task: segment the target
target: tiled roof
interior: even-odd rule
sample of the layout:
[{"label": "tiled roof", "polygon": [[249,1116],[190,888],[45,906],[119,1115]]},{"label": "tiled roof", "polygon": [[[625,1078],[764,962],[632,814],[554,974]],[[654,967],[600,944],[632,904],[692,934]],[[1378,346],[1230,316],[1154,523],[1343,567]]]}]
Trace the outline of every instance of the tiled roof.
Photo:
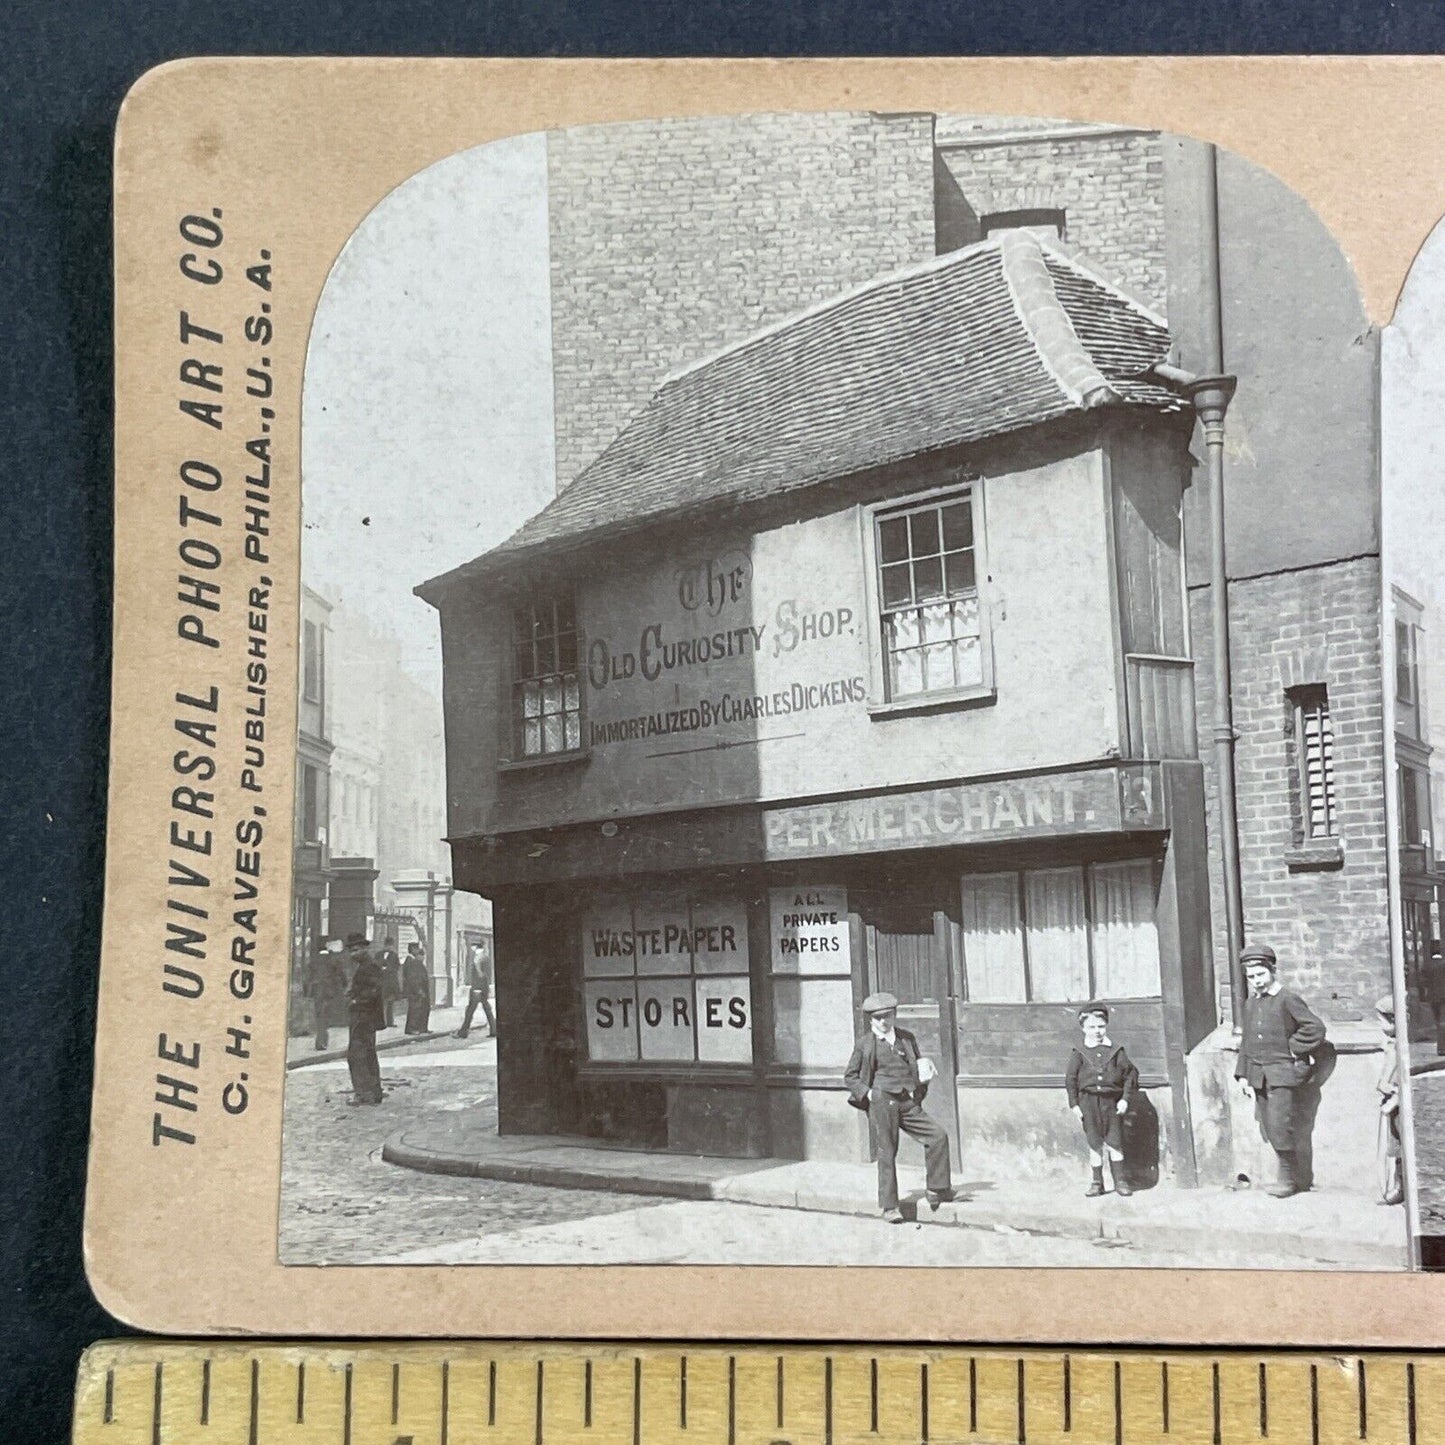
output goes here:
[{"label": "tiled roof", "polygon": [[604,529],[638,526],[723,500],[741,503],[1109,405],[1176,411],[1178,398],[1145,374],[1168,354],[1170,339],[1163,321],[1062,249],[1029,233],[1013,232],[874,280],[768,328],[665,379],[648,403],[564,492],[497,548],[457,571],[467,574]]}]

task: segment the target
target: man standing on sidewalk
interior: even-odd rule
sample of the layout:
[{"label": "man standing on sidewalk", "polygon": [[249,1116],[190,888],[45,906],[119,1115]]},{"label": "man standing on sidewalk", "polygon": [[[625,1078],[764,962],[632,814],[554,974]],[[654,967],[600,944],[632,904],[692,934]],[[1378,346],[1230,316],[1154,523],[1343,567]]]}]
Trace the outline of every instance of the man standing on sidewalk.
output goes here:
[{"label": "man standing on sidewalk", "polygon": [[383,977],[384,988],[383,1001],[384,1028],[391,1029],[395,1024],[394,1006],[403,997],[402,972],[394,938],[388,936],[378,961]]},{"label": "man standing on sidewalk", "polygon": [[424,951],[420,943],[413,941],[408,944],[408,954],[402,966],[402,989],[406,1007],[404,1032],[408,1035],[424,1033],[428,1031],[431,1002],[431,980]]},{"label": "man standing on sidewalk", "polygon": [[382,971],[371,955],[364,934],[354,933],[347,937],[347,952],[354,969],[349,992],[349,1037],[347,1058],[351,1081],[353,1105],[373,1105],[382,1103],[383,1096],[375,1035],[384,1022],[383,1005],[384,983]]},{"label": "man standing on sidewalk", "polygon": [[320,951],[313,957],[309,985],[309,993],[315,1013],[315,1027],[314,1048],[316,1052],[323,1052],[329,1049],[329,1030],[334,1021],[337,1010],[346,993],[347,983],[341,957],[343,945],[341,938],[326,938]]},{"label": "man standing on sidewalk", "polygon": [[1276,953],[1266,944],[1250,944],[1239,955],[1251,991],[1246,1001],[1236,1074],[1245,1096],[1253,1099],[1259,1130],[1277,1156],[1278,1178],[1265,1191],[1273,1197],[1284,1198],[1309,1189],[1312,1183],[1312,1131],[1315,1106],[1312,1056],[1325,1044],[1325,1027],[1299,995],[1283,988],[1278,979]]},{"label": "man standing on sidewalk", "polygon": [[496,1021],[490,999],[493,975],[492,963],[489,948],[479,941],[469,950],[468,973],[469,996],[462,1024],[453,1036],[460,1039],[467,1039],[474,1016],[479,1005],[483,1008],[488,1026],[488,1037],[496,1036]]},{"label": "man standing on sidewalk", "polygon": [[949,1142],[945,1131],[920,1106],[937,1069],[930,1060],[921,1057],[915,1036],[896,1026],[898,1002],[894,994],[882,992],[867,996],[862,1007],[870,1026],[857,1040],[844,1077],[852,1106],[867,1110],[877,1159],[879,1207],[888,1223],[904,1222],[899,1206],[896,1159],[900,1131],[920,1141],[925,1149],[927,1201],[935,1211],[941,1201],[952,1198]]}]

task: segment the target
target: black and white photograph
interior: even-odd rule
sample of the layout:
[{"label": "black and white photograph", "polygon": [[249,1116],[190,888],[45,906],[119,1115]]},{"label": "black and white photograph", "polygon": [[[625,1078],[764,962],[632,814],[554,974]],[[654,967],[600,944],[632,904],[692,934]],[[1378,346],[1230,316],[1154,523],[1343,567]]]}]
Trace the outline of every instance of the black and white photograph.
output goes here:
[{"label": "black and white photograph", "polygon": [[[1032,117],[867,111],[686,117],[530,133],[447,156],[393,190],[360,222],[332,268],[310,331],[301,416],[302,596],[288,1032],[278,1250],[282,1264],[743,1264],[1404,1270],[1411,1262],[1412,1100],[1423,1233],[1445,1231],[1445,975],[1440,918],[1445,859],[1429,821],[1445,809],[1445,601],[1434,573],[1445,516],[1418,517],[1382,504],[1382,349],[1343,251],[1310,205],[1270,173],[1207,141],[1122,125]],[[1431,296],[1419,262],[1384,360],[1430,339],[1445,358],[1445,246],[1437,235]],[[1423,437],[1440,413],[1437,386],[1410,393]]]},{"label": "black and white photograph", "polygon": [[1435,229],[1415,259],[1382,346],[1382,483],[1391,754],[1395,787],[1393,796],[1398,937],[1403,968],[1398,1060],[1392,1074],[1381,1077],[1394,1165],[1391,1190],[1402,1194],[1412,1182],[1404,1161],[1411,1155],[1421,1262],[1427,1269],[1445,1266],[1445,958],[1442,954],[1442,904],[1445,900],[1445,839],[1436,828],[1445,822],[1445,570],[1445,492],[1439,424],[1445,394],[1445,232]]}]

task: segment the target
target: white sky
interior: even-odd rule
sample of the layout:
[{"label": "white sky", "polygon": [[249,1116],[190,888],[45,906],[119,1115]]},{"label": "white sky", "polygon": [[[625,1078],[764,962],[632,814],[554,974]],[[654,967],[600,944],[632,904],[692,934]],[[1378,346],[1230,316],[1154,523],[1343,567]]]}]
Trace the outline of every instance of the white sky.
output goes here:
[{"label": "white sky", "polygon": [[1387,574],[1426,606],[1445,604],[1445,430],[1440,423],[1445,414],[1445,225],[1443,221],[1430,235],[1412,265],[1392,323],[1384,332],[1382,356],[1383,522]]},{"label": "white sky", "polygon": [[554,466],[545,135],[533,134],[485,146],[441,160],[395,189],[362,221],[335,264],[318,306],[309,346],[303,396],[303,580],[325,596],[395,634],[405,645],[410,671],[440,693],[438,617],[410,591],[419,582],[483,552],[506,537],[554,495]]}]

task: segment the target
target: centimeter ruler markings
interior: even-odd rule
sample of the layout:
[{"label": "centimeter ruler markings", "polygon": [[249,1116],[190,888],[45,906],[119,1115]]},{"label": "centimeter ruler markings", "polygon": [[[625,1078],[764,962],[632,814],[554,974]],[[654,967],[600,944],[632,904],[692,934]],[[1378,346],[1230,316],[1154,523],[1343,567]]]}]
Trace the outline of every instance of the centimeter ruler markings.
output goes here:
[{"label": "centimeter ruler markings", "polygon": [[233,1345],[121,1342],[92,1346],[79,1368],[74,1445],[543,1445],[573,1441],[596,1445],[964,1445],[1227,1445],[1269,1441],[1279,1445],[1420,1445],[1445,1437],[1445,1359],[1400,1356],[1332,1357],[926,1349],[718,1347],[502,1346],[480,1342],[412,1345]]}]

